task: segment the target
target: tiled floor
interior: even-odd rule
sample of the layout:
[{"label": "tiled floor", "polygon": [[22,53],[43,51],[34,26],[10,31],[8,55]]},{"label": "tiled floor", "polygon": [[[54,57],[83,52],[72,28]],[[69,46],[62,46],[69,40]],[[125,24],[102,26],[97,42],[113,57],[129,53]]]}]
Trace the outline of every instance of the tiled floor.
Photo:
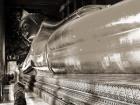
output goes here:
[{"label": "tiled floor", "polygon": [[[37,97],[38,96],[33,93],[29,93],[29,92],[25,94],[27,105],[49,105],[41,99]],[[5,101],[5,103],[0,103],[0,105],[14,105],[14,96],[13,89],[13,85],[8,85],[10,86],[5,87],[7,91],[8,90],[10,91],[6,93],[9,93],[4,96],[6,96]],[[8,102],[7,100],[8,98]]]}]

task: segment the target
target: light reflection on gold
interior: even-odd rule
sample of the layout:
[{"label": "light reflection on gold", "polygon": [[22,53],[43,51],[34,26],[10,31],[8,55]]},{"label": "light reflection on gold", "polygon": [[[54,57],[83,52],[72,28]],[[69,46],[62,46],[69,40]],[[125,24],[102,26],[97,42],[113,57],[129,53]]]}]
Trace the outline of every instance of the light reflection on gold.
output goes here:
[{"label": "light reflection on gold", "polygon": [[71,57],[73,56],[70,57],[65,59],[65,64],[69,66],[74,66],[75,69],[81,69],[81,65],[79,59],[75,57]]},{"label": "light reflection on gold", "polygon": [[103,68],[105,69],[110,66],[111,66],[111,63],[116,63],[120,70],[124,70],[124,68],[122,64],[124,64],[122,62],[120,53],[113,53],[115,54],[111,54],[109,55],[104,57],[102,63]]},{"label": "light reflection on gold", "polygon": [[105,26],[109,27],[121,24],[129,24],[136,23],[140,23],[140,13],[137,14],[133,16],[128,16],[124,17],[117,21],[110,23],[112,24],[108,24]]},{"label": "light reflection on gold", "polygon": [[120,44],[131,44],[135,43],[140,42],[140,29],[137,29],[137,30],[130,32],[127,36],[120,38]]},{"label": "light reflection on gold", "polygon": [[135,62],[140,63],[140,50],[136,50],[138,51],[131,51],[131,55],[130,53],[131,57],[130,59],[134,62],[137,63]]}]

